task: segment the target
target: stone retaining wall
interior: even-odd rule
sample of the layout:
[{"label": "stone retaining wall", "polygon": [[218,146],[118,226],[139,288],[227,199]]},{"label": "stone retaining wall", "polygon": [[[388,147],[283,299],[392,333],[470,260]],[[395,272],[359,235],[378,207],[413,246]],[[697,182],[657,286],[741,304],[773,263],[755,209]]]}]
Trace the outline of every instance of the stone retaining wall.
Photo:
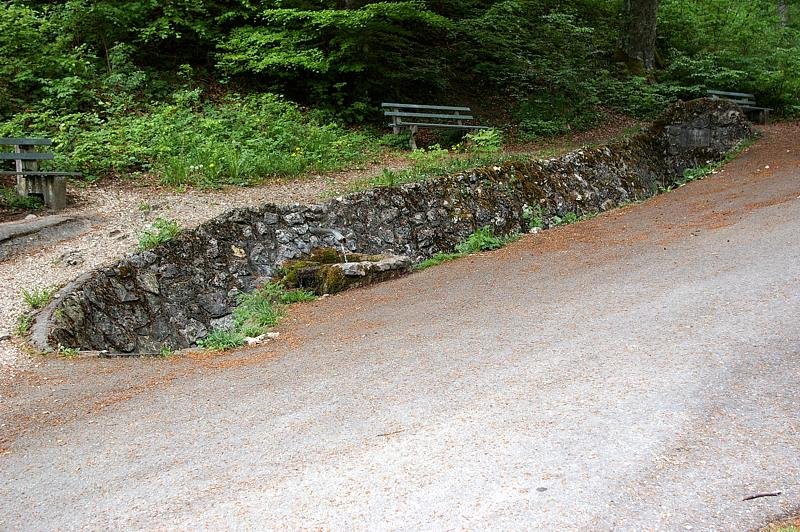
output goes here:
[{"label": "stone retaining wall", "polygon": [[685,169],[716,160],[753,132],[737,108],[722,101],[700,100],[677,104],[648,131],[612,145],[578,150],[556,159],[491,166],[427,181],[354,193],[319,205],[275,206],[231,210],[153,250],[130,255],[113,265],[93,271],[74,282],[35,320],[33,341],[42,351],[59,344],[76,348],[125,352],[157,352],[164,344],[174,348],[188,347],[208,332],[211,322],[231,313],[238,293],[250,291],[270,278],[282,262],[304,256],[317,247],[340,247],[336,232],[344,236],[347,250],[366,254],[395,253],[422,259],[440,251],[448,251],[475,230],[489,224],[498,235],[525,230],[524,210],[539,204],[546,219],[573,211],[578,215],[607,210],[626,202],[646,198],[677,179]]}]

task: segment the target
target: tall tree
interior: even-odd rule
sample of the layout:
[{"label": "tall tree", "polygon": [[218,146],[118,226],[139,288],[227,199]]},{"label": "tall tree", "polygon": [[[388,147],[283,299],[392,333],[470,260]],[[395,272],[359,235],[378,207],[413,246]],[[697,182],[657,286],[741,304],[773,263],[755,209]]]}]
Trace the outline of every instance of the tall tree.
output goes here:
[{"label": "tall tree", "polygon": [[637,70],[652,70],[655,66],[655,56],[658,0],[624,0],[623,6],[626,19],[626,30],[623,37],[624,43],[624,50],[630,66]]}]

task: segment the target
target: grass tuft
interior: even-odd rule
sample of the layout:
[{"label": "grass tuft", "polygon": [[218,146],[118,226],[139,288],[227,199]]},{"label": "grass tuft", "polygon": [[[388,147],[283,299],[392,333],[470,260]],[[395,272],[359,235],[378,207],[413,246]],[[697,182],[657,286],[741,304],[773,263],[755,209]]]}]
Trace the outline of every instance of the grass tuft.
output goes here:
[{"label": "grass tuft", "polygon": [[57,287],[43,287],[41,288],[33,288],[30,290],[22,289],[21,293],[24,300],[33,311],[41,308],[48,304],[53,298],[57,290]]},{"label": "grass tuft", "polygon": [[141,251],[152,249],[172,239],[180,233],[180,227],[176,221],[159,217],[155,219],[150,228],[143,231],[139,236],[138,246]]},{"label": "grass tuft", "polygon": [[204,348],[215,350],[223,350],[238,347],[245,344],[245,338],[254,338],[266,333],[269,329],[278,323],[285,313],[285,306],[298,302],[315,300],[316,296],[311,292],[304,290],[287,290],[281,285],[277,283],[268,283],[253,292],[239,296],[238,305],[233,312],[233,327],[228,330],[216,329],[203,339],[198,341],[197,345]]}]

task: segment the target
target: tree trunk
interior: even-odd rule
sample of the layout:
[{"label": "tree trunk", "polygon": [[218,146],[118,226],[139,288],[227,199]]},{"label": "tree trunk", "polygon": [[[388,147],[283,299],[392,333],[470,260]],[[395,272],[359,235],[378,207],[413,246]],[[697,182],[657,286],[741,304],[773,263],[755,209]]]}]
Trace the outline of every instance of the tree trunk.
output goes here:
[{"label": "tree trunk", "polygon": [[635,69],[652,70],[655,66],[656,29],[657,21],[658,0],[624,0],[624,7],[627,24],[624,40],[624,50],[627,56],[629,65]]},{"label": "tree trunk", "polygon": [[777,7],[779,22],[780,27],[788,27],[789,23],[789,19],[788,0],[778,0]]}]

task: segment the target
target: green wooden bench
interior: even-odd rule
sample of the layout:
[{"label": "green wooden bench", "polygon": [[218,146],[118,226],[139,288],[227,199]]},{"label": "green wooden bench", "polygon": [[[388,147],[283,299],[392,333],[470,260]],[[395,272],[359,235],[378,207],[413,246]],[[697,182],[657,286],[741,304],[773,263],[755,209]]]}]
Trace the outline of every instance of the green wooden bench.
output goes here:
[{"label": "green wooden bench", "polygon": [[380,105],[385,109],[384,115],[391,118],[391,123],[387,125],[393,129],[393,133],[398,134],[402,129],[407,127],[411,133],[410,144],[412,150],[417,148],[415,140],[415,135],[420,127],[431,128],[476,129],[489,129],[489,127],[465,123],[475,120],[469,107],[445,106],[440,106],[417,104],[384,103]]},{"label": "green wooden bench", "polygon": [[730,92],[713,90],[708,90],[707,93],[711,99],[724,99],[732,102],[736,104],[747,114],[756,114],[760,122],[764,124],[768,124],[769,118],[769,112],[773,110],[772,108],[762,107],[757,105],[753,94],[747,93]]},{"label": "green wooden bench", "polygon": [[13,146],[13,152],[0,151],[0,160],[13,160],[15,164],[15,171],[0,171],[0,175],[16,175],[16,190],[19,195],[24,196],[36,195],[41,197],[47,207],[53,210],[63,210],[66,206],[66,177],[83,175],[75,172],[40,171],[38,166],[39,161],[52,160],[55,156],[50,152],[39,151],[40,147],[52,145],[52,140],[45,138],[0,138],[0,146]]}]

